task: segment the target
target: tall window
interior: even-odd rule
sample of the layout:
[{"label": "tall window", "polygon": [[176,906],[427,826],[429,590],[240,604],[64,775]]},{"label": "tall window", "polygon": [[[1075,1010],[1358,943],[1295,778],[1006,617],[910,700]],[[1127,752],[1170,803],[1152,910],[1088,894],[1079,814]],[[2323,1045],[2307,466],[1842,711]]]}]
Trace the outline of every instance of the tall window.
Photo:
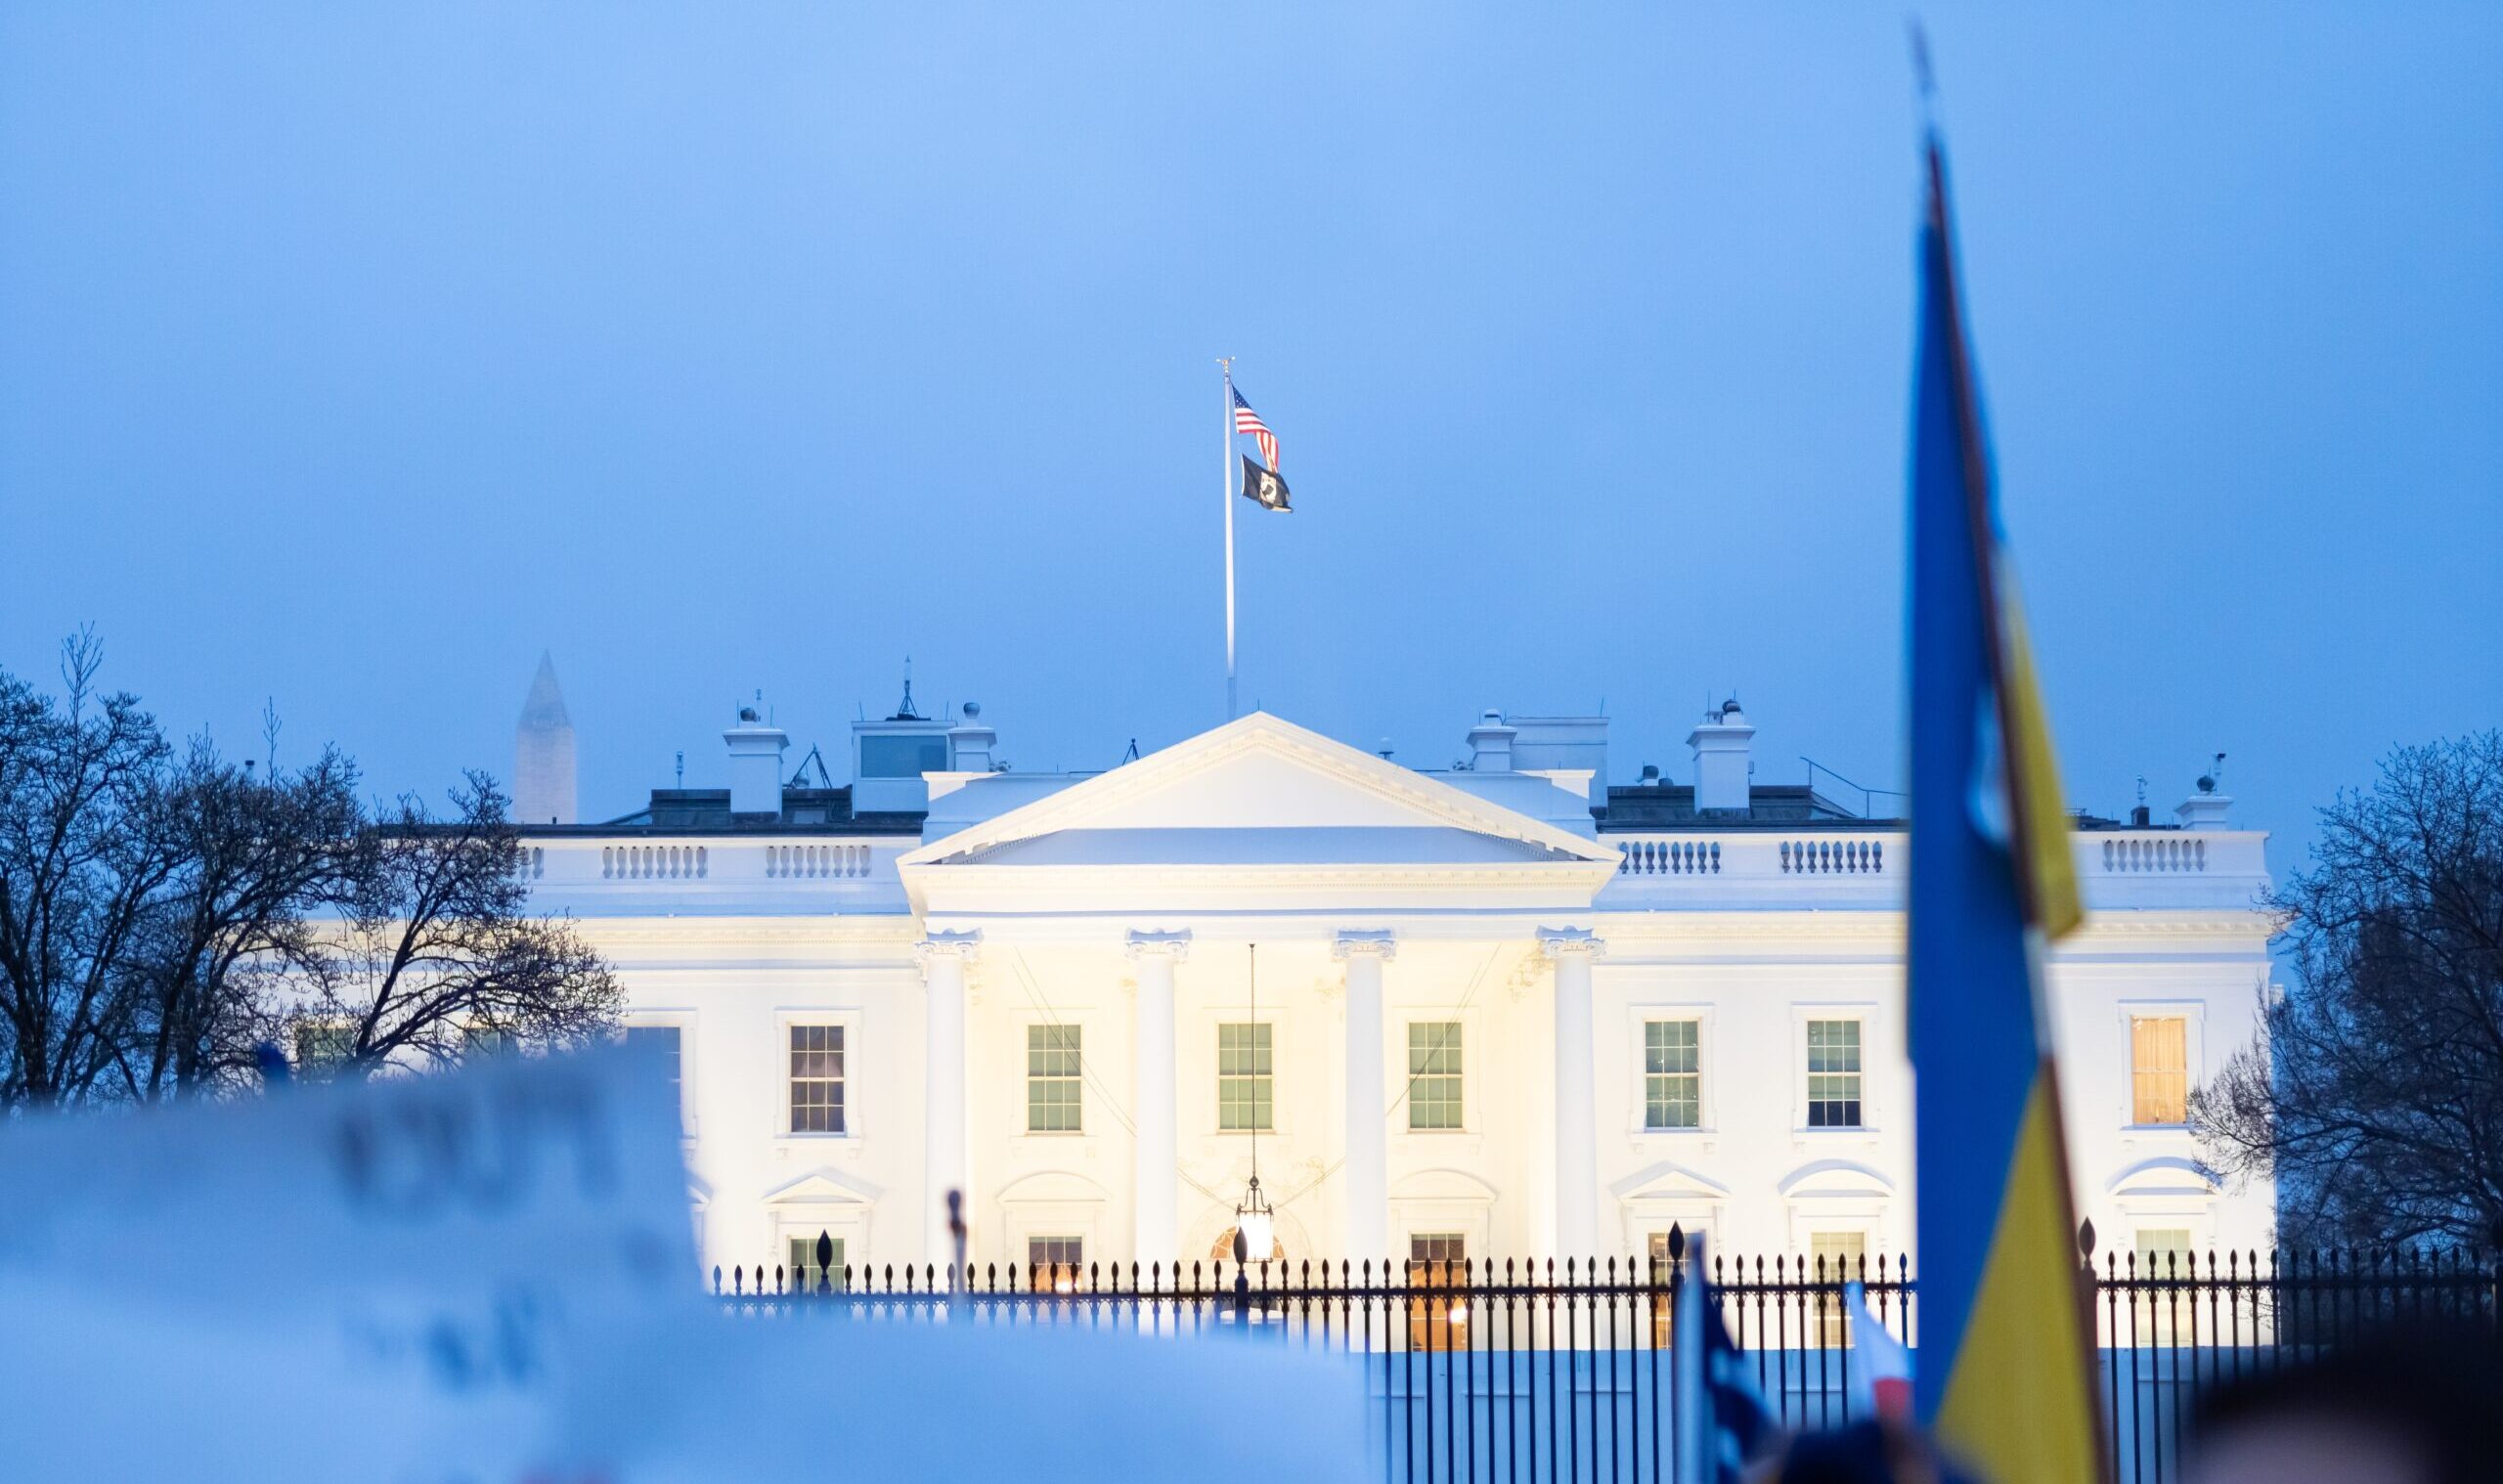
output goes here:
[{"label": "tall window", "polygon": [[2131,1017],[2132,1123],[2143,1125],[2176,1125],[2186,1122],[2186,1021],[2180,1017]]},{"label": "tall window", "polygon": [[1693,1020],[1647,1021],[1645,1028],[1645,1127],[1648,1129],[1678,1129],[1699,1127],[1699,1023]]},{"label": "tall window", "polygon": [[680,1116],[683,1121],[682,1075],[682,1031],[679,1026],[644,1025],[626,1026],[622,1039],[630,1046],[652,1049],[664,1067],[673,1106],[680,1110]]},{"label": "tall window", "polygon": [[1273,1127],[1273,1071],[1272,1027],[1268,1023],[1219,1024],[1217,1053],[1218,1127],[1225,1131],[1270,1131]]},{"label": "tall window", "polygon": [[1030,1132],[1082,1132],[1082,1043],[1080,1026],[1038,1025],[1028,1026],[1028,1128]]},{"label": "tall window", "polygon": [[1808,1123],[1810,1127],[1859,1128],[1863,1122],[1862,1097],[1861,1025],[1858,1021],[1819,1020],[1807,1024],[1808,1078]]},{"label": "tall window", "polygon": [[1673,1286],[1678,1265],[1671,1255],[1670,1234],[1662,1230],[1648,1233],[1646,1251],[1650,1259],[1645,1281],[1654,1287],[1651,1307],[1651,1342],[1654,1349],[1667,1348],[1673,1343],[1674,1318]]},{"label": "tall window", "polygon": [[2191,1249],[2191,1237],[2188,1229],[2155,1229],[2141,1228],[2135,1232],[2135,1253],[2138,1275],[2162,1278],[2184,1272]]},{"label": "tall window", "polygon": [[1838,1284],[1860,1280],[1866,1251],[1866,1236],[1861,1232],[1822,1232],[1810,1234],[1809,1278],[1812,1283],[1821,1282],[1825,1286],[1816,1290],[1812,1299],[1818,1314],[1818,1345],[1822,1348],[1843,1348],[1849,1343],[1846,1317]]},{"label": "tall window", "polygon": [[846,1285],[846,1244],[844,1239],[830,1239],[831,1259],[821,1265],[818,1261],[818,1238],[794,1236],[787,1239],[793,1287],[804,1291],[841,1290]]},{"label": "tall window", "polygon": [[515,1040],[509,1031],[487,1021],[475,1020],[463,1023],[460,1030],[463,1060],[481,1060],[501,1055],[512,1048]]},{"label": "tall window", "polygon": [[1071,1292],[1076,1289],[1083,1262],[1083,1239],[1077,1236],[1039,1236],[1029,1239],[1027,1246],[1031,1288],[1035,1291]]},{"label": "tall window", "polygon": [[1465,1341],[1467,1314],[1464,1302],[1435,1292],[1467,1284],[1465,1234],[1453,1233],[1423,1233],[1410,1236],[1409,1285],[1413,1292],[1410,1313],[1410,1345],[1413,1350],[1446,1351]]},{"label": "tall window", "polygon": [[843,1134],[846,1130],[846,1029],[838,1026],[794,1026],[789,1028],[790,1057],[789,1071],[790,1132]]},{"label": "tall window", "polygon": [[[2185,1309],[2195,1309],[2193,1292],[2185,1291],[2191,1273],[2191,1231],[2182,1228],[2139,1229],[2134,1234],[2134,1276],[2143,1285],[2133,1301],[2135,1337],[2143,1341],[2170,1341],[2183,1325]],[[2183,1288],[2165,1288],[2167,1283],[2182,1283]]]},{"label": "tall window", "polygon": [[1463,1125],[1463,1066],[1462,1024],[1458,1022],[1418,1022],[1409,1024],[1409,1127],[1413,1130],[1462,1129]]}]

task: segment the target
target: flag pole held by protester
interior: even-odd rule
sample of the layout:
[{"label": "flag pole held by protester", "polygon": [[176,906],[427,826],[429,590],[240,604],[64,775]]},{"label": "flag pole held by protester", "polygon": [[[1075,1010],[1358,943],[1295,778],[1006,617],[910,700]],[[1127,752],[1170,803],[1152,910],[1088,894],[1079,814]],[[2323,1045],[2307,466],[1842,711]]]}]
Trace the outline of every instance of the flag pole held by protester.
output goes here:
[{"label": "flag pole held by protester", "polygon": [[1916,1412],[1946,1449],[1997,1479],[2086,1484],[2105,1477],[2086,1302],[2071,1245],[2075,1223],[2042,975],[2046,947],[2082,920],[2069,829],[1993,483],[1982,413],[1959,293],[1942,146],[1933,127],[1925,142],[1927,210],[1920,240],[1921,309],[1910,472],[1910,830],[1909,1039],[1916,1076],[1917,1238],[1922,1269]]}]

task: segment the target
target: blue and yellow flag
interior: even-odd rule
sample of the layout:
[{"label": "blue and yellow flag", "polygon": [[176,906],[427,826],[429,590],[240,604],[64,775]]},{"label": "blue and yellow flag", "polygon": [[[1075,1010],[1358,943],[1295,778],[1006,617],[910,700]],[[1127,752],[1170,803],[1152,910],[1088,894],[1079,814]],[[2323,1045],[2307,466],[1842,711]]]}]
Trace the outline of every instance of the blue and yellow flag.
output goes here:
[{"label": "blue and yellow flag", "polygon": [[1911,796],[1909,978],[1910,1042],[1917,1075],[1918,1411],[1949,1450],[2003,1484],[2089,1484],[2105,1474],[2053,1058],[2047,1040],[2041,977],[2043,948],[2082,918],[2062,794],[1996,507],[1980,408],[1960,306],[1943,167],[1934,138],[1929,147],[1929,210],[1922,240],[1922,314],[1910,466]]}]

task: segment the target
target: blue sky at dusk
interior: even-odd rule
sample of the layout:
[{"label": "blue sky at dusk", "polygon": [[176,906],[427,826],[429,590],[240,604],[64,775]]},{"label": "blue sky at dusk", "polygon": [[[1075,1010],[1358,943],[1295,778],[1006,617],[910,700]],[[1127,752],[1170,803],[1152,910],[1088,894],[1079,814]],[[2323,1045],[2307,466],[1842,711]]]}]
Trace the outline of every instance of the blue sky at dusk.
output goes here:
[{"label": "blue sky at dusk", "polygon": [[[585,815],[624,813],[684,749],[690,785],[724,781],[720,728],[759,687],[800,750],[895,702],[907,652],[924,702],[980,701],[1020,767],[1099,767],[1222,720],[1218,354],[1280,437],[1296,514],[1241,509],[1244,699],[1423,766],[1449,763],[1478,709],[1609,714],[1613,770],[1691,775],[1682,739],[1708,693],[1744,697],[1764,781],[1796,780],[1803,753],[1871,784],[1900,777],[1905,434],[1912,331],[1915,128],[1901,7],[1006,6],[145,4],[0,10],[0,667],[50,679],[54,644],[83,621],[168,725],[254,751],[264,697],[286,717],[282,761],[334,738],[380,791],[440,788],[470,763],[509,771],[511,725],[542,648],[553,651],[580,735]],[[2245,821],[2290,832],[2389,747],[2503,721],[2503,11],[2491,7],[2116,6],[2058,20],[2000,6],[1929,5],[1975,327],[2010,526],[2074,802],[2117,813],[2142,772],[2165,809],[2218,749]]]}]

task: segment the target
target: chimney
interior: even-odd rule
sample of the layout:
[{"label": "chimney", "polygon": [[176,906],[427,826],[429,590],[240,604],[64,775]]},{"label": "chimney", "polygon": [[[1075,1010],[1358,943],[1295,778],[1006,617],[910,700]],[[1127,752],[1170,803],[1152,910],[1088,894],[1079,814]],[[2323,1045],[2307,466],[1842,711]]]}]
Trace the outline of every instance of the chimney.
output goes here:
[{"label": "chimney", "polygon": [[992,753],[996,740],[996,730],[979,721],[983,711],[979,702],[967,701],[962,708],[962,720],[949,728],[947,735],[949,771],[988,773],[992,767]]},{"label": "chimney", "polygon": [[1480,720],[1468,734],[1471,755],[1471,769],[1480,772],[1503,772],[1512,770],[1514,764],[1514,745],[1516,729],[1505,723],[1500,711],[1490,708],[1482,713]]},{"label": "chimney", "polygon": [[778,817],[781,811],[781,762],[788,738],[783,731],[761,720],[756,707],[742,707],[738,715],[738,723],[723,733],[730,758],[730,808],[733,815],[770,815]]},{"label": "chimney", "polygon": [[1695,773],[1694,806],[1698,812],[1724,812],[1746,813],[1750,808],[1750,743],[1755,729],[1747,722],[1735,697],[1707,715],[1691,732],[1687,742],[1693,751]]},{"label": "chimney", "polygon": [[2211,769],[2196,780],[2196,792],[2176,807],[2176,816],[2183,828],[2194,831],[2212,831],[2229,829],[2230,797],[2221,792],[2221,776],[2225,754],[2215,755]]}]

